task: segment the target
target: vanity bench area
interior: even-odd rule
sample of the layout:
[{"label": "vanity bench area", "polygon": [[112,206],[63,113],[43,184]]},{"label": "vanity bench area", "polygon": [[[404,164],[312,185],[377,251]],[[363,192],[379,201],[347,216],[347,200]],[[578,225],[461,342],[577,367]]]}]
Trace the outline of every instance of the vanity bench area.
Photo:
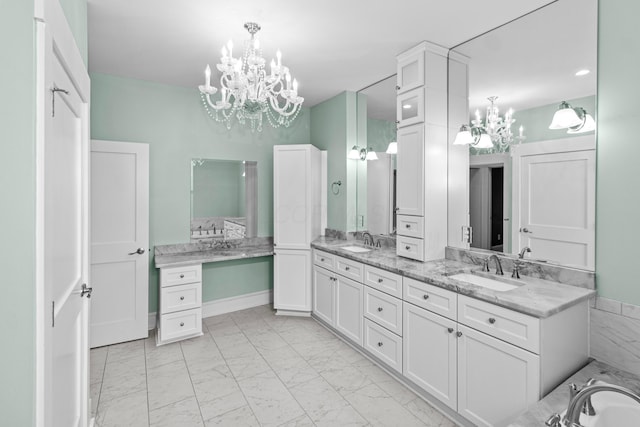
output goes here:
[{"label": "vanity bench area", "polygon": [[[459,274],[481,275],[482,263],[461,262],[460,257],[470,262],[474,257],[463,258],[454,250],[447,250],[449,258],[422,263],[397,256],[393,248],[371,248],[350,240],[319,238],[312,243],[313,307],[312,316],[462,425],[494,426],[506,425],[588,362],[588,300],[596,294],[593,290],[523,275],[510,291],[495,290],[454,279]],[[535,263],[530,263],[529,271],[536,271]],[[505,269],[505,276],[512,271]]]},{"label": "vanity bench area", "polygon": [[260,257],[273,256],[274,252],[273,238],[252,238],[204,243],[195,243],[164,245],[159,245],[154,248],[155,267],[160,269],[159,292],[159,304],[157,318],[158,330],[156,336],[156,344],[161,345],[203,335],[202,334],[202,264]]}]

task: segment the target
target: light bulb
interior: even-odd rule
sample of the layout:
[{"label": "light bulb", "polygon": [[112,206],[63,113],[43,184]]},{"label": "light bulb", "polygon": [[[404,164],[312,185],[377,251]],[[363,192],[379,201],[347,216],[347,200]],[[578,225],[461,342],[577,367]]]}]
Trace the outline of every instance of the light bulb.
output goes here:
[{"label": "light bulb", "polygon": [[293,91],[296,92],[297,92],[298,88],[298,83],[296,79],[294,79],[293,82]]},{"label": "light bulb", "polygon": [[254,41],[254,49],[257,50],[259,49],[260,45],[259,41],[260,40],[256,39]]},{"label": "light bulb", "polygon": [[233,44],[232,40],[229,40],[227,44],[228,49],[229,53],[229,57],[233,57],[232,53],[233,49]]},{"label": "light bulb", "polygon": [[209,64],[207,64],[205,71],[205,86],[207,89],[210,88],[210,84],[211,70]]},{"label": "light bulb", "polygon": [[276,56],[277,58],[277,64],[279,68],[281,65],[281,59],[282,55],[280,50],[277,50]]},{"label": "light bulb", "polygon": [[222,57],[223,59],[227,58],[228,52],[226,46],[223,46],[222,49]]}]

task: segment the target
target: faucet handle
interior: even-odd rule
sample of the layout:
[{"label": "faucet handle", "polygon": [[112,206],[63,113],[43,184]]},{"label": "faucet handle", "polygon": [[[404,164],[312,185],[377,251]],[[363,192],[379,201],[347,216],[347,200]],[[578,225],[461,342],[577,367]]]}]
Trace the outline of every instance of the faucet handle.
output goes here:
[{"label": "faucet handle", "polygon": [[545,422],[545,425],[549,427],[562,427],[561,421],[561,417],[559,414],[555,413],[556,414],[552,414]]},{"label": "faucet handle", "polygon": [[521,265],[520,261],[516,259],[516,260],[513,261],[513,269],[511,277],[513,278],[520,279],[520,277],[519,270]]},{"label": "faucet handle", "polygon": [[483,263],[483,267],[482,271],[485,272],[489,272],[489,260],[490,259],[486,258]]}]

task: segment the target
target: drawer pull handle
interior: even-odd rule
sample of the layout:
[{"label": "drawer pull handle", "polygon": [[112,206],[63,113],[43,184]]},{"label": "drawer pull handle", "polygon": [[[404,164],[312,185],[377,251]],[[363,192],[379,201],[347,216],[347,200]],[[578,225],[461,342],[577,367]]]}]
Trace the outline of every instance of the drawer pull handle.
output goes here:
[{"label": "drawer pull handle", "polygon": [[410,224],[406,224],[406,228],[408,229],[411,228]]},{"label": "drawer pull handle", "polygon": [[180,322],[180,326],[183,327],[184,326],[184,322]]},{"label": "drawer pull handle", "polygon": [[424,300],[426,300],[430,297],[429,296],[428,294],[424,294],[423,297]]},{"label": "drawer pull handle", "polygon": [[377,343],[378,347],[382,347],[383,346],[383,342],[379,342]]},{"label": "drawer pull handle", "polygon": [[321,262],[324,262],[325,260],[325,258],[321,258]]},{"label": "drawer pull handle", "polygon": [[382,307],[378,307],[377,311],[380,312],[384,311],[383,310],[383,308]]},{"label": "drawer pull handle", "polygon": [[489,318],[488,320],[490,324],[494,324],[496,321],[496,319],[494,318]]},{"label": "drawer pull handle", "polygon": [[345,271],[349,271],[350,269],[349,265],[348,267],[347,265],[345,268]]},{"label": "drawer pull handle", "polygon": [[180,274],[180,276],[179,276],[181,279],[184,278],[184,274]]},{"label": "drawer pull handle", "polygon": [[405,248],[407,251],[410,250],[410,246],[406,245],[408,246],[405,246]]},{"label": "drawer pull handle", "polygon": [[381,279],[380,277],[378,280],[378,283],[382,283],[383,281],[382,277]]},{"label": "drawer pull handle", "polygon": [[181,296],[180,299],[182,302],[184,300],[184,296]]},{"label": "drawer pull handle", "polygon": [[454,329],[450,327],[447,329],[448,333],[453,333]]},{"label": "drawer pull handle", "polygon": [[457,337],[461,337],[462,335],[462,331],[461,333],[460,331],[456,333]]}]

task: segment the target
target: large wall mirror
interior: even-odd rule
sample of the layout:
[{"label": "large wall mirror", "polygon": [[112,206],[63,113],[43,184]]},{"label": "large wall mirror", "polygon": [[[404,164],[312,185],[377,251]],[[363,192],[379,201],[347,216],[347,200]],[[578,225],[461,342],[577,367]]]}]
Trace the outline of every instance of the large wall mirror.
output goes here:
[{"label": "large wall mirror", "polygon": [[[454,48],[451,57],[468,63],[468,120],[465,124],[471,128],[473,145],[469,146],[469,216],[474,235],[470,247],[513,254],[517,254],[527,245],[532,251],[528,257],[594,270],[595,238],[595,131],[574,124],[572,128],[549,129],[554,115],[563,101],[578,109],[584,124],[595,116],[597,81],[597,0],[560,0]],[[449,129],[459,129],[463,123],[454,122],[450,113]],[[495,118],[503,124],[490,119],[492,106],[498,108]],[[498,133],[495,129],[511,121],[511,126]],[[482,143],[489,140],[492,147],[482,148]],[[460,247],[459,241],[452,242],[450,237],[449,245]],[[449,87],[450,107],[454,90]]]},{"label": "large wall mirror", "polygon": [[201,241],[205,239],[218,239],[223,240],[257,237],[257,161],[243,161],[208,159],[191,159],[191,241]]},{"label": "large wall mirror", "polygon": [[357,93],[358,130],[357,139],[359,156],[348,161],[357,162],[357,182],[356,231],[367,231],[373,235],[392,235],[395,231],[395,177],[396,163],[395,154],[389,152],[389,145],[396,142],[395,106],[396,102],[396,76],[392,75],[368,86]]}]

